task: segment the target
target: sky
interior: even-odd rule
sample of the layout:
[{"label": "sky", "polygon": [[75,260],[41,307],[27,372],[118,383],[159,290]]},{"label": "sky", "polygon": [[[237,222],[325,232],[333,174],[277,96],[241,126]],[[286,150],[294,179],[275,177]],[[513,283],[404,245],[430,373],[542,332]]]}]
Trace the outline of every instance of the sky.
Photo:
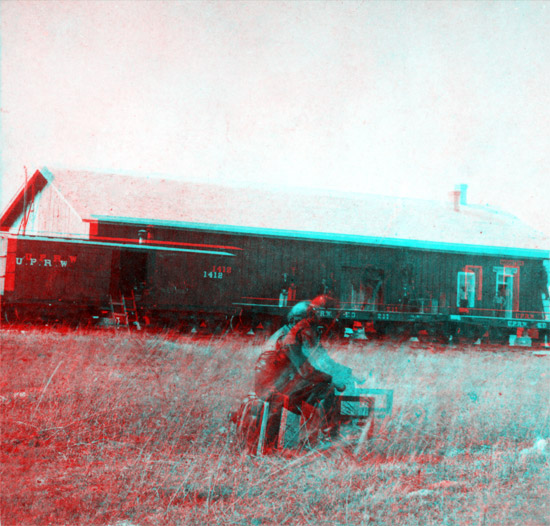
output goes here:
[{"label": "sky", "polygon": [[491,205],[511,212],[550,235],[547,207],[550,200],[550,2],[247,2],[113,1],[81,2],[0,2],[0,205],[4,207],[28,174],[42,167],[168,177],[196,181],[246,185],[297,186],[447,201],[456,184],[468,183],[468,201]]}]

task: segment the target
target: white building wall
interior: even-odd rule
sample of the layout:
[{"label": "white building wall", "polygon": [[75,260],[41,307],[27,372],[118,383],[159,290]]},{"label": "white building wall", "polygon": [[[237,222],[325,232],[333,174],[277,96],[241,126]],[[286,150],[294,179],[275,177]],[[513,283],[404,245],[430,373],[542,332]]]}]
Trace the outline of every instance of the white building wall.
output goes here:
[{"label": "white building wall", "polygon": [[[11,227],[9,232],[18,233],[25,233],[31,235],[53,235],[67,237],[89,237],[89,225],[83,221],[69,204],[65,201],[51,184],[47,184],[44,188],[35,195],[33,200],[26,205],[26,211],[19,215]],[[30,207],[30,212],[24,232],[21,225],[24,213],[28,211]]]}]

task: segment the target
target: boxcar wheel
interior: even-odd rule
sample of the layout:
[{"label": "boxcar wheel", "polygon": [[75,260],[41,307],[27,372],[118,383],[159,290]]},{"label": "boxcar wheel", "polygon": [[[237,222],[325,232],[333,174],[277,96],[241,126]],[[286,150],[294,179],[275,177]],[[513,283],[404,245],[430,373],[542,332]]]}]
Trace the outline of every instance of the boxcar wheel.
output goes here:
[{"label": "boxcar wheel", "polygon": [[460,343],[470,344],[474,344],[477,340],[481,338],[485,330],[482,327],[470,325],[465,325],[460,327],[457,331],[456,338]]},{"label": "boxcar wheel", "polygon": [[489,330],[489,338],[491,343],[498,344],[508,344],[508,333],[505,329],[498,327],[491,327]]},{"label": "boxcar wheel", "polygon": [[387,323],[384,322],[374,321],[372,325],[373,330],[374,330],[377,338],[383,339],[387,334],[388,327]]}]

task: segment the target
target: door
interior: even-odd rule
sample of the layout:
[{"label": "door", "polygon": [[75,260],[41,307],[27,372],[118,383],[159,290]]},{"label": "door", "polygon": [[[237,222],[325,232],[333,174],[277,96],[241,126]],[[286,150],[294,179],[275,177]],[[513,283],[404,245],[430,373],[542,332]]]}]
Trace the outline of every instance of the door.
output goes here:
[{"label": "door", "polygon": [[496,281],[495,301],[497,309],[497,315],[508,317],[512,317],[513,311],[519,310],[519,267],[496,267],[497,276]]},{"label": "door", "polygon": [[0,296],[6,292],[10,292],[14,290],[15,277],[16,247],[16,240],[5,237],[0,237]]},{"label": "door", "polygon": [[343,280],[340,289],[342,292],[341,302],[343,307],[358,310],[376,311],[384,302],[384,270],[369,265],[364,267],[344,267],[342,272]]},{"label": "door", "polygon": [[457,281],[457,307],[470,309],[475,307],[476,291],[476,275],[474,272],[466,271],[458,272]]}]

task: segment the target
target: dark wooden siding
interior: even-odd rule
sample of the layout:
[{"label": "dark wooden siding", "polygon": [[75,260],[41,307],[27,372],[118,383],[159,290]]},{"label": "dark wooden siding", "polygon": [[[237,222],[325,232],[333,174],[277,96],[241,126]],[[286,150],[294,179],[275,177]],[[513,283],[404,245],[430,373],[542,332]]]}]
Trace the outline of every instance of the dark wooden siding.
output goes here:
[{"label": "dark wooden siding", "polygon": [[[291,239],[279,237],[155,227],[149,227],[154,240],[237,247],[242,249],[242,272],[239,288],[242,296],[253,298],[270,298],[272,304],[276,304],[282,281],[282,273],[294,274],[296,282],[296,299],[312,298],[318,291],[322,280],[334,275],[336,294],[345,295],[347,286],[346,280],[350,269],[363,269],[369,265],[384,270],[386,276],[383,293],[385,305],[400,306],[403,300],[403,286],[408,269],[410,276],[416,308],[423,299],[426,312],[437,302],[437,311],[445,313],[457,312],[457,275],[468,265],[482,268],[482,299],[475,302],[475,309],[472,314],[493,315],[495,306],[496,278],[494,267],[503,266],[510,257],[442,252],[416,249],[369,246],[352,243]],[[519,311],[542,311],[541,293],[542,260],[523,258],[519,271]],[[99,223],[98,236],[137,239],[137,231],[146,226],[109,225]]]}]

